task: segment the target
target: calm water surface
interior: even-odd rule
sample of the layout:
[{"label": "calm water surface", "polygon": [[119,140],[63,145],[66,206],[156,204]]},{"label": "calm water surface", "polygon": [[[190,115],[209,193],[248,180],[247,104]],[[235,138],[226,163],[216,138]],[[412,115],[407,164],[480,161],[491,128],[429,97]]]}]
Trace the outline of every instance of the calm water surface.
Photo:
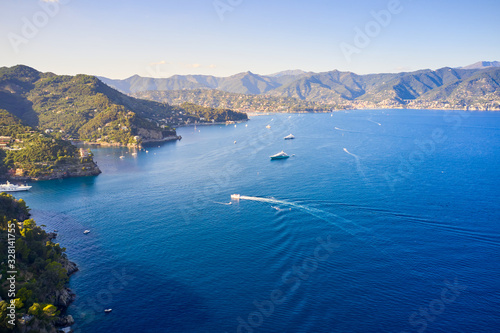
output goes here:
[{"label": "calm water surface", "polygon": [[[81,270],[71,278],[71,287],[78,297],[69,310],[78,323],[73,328],[78,332],[469,332],[498,332],[500,296],[500,215],[499,210],[500,114],[407,110],[373,110],[315,114],[281,114],[253,117],[248,123],[225,126],[187,127],[178,130],[183,140],[146,148],[135,157],[126,149],[93,149],[103,173],[96,177],[38,182],[29,193],[19,195],[27,201],[37,222],[59,231],[58,239]],[[270,162],[269,156],[283,150],[293,156],[287,160]],[[248,198],[229,204],[232,193],[238,193]],[[289,132],[296,136],[296,140],[282,140]],[[103,309],[112,308],[113,312],[105,315]]]}]

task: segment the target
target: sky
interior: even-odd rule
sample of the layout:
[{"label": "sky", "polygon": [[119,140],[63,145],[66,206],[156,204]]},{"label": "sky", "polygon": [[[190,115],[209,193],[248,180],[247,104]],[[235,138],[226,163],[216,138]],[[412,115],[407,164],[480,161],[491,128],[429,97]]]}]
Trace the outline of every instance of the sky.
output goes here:
[{"label": "sky", "polygon": [[0,67],[23,64],[44,72],[72,75],[81,73],[122,79],[135,75],[154,77],[169,77],[176,74],[196,74],[227,76],[246,71],[264,75],[291,69],[319,72],[334,70],[349,71],[360,74],[411,71],[420,69],[464,66],[480,61],[500,61],[500,0],[453,1],[449,0],[310,0],[306,1],[262,0],[32,0],[0,0]]}]

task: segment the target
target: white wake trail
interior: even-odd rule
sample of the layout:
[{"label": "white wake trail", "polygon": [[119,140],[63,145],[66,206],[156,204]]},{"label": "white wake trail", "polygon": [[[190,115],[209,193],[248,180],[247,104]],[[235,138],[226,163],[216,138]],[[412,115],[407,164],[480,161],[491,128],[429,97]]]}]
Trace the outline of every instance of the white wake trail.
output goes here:
[{"label": "white wake trail", "polygon": [[359,156],[355,155],[356,154],[351,153],[345,148],[342,149],[348,154],[354,157],[355,159],[356,164],[356,168],[359,174],[361,174],[364,179],[367,180],[366,176],[364,172],[361,167],[361,164]]},{"label": "white wake trail", "polygon": [[[357,238],[356,234],[359,233],[372,231],[365,227],[359,225],[349,220],[334,214],[315,208],[309,207],[295,203],[282,200],[278,200],[273,198],[267,198],[247,196],[240,195],[240,200],[247,200],[270,203],[297,208],[311,215],[329,223],[333,224],[339,228]],[[335,219],[344,223],[341,225],[333,223],[332,219]]]},{"label": "white wake trail", "polygon": [[[412,269],[401,263],[388,252],[382,248],[379,247],[385,244],[390,244],[393,242],[389,239],[382,238],[372,232],[372,230],[363,226],[357,224],[350,220],[329,212],[299,204],[282,200],[278,200],[273,198],[266,198],[240,195],[238,200],[247,200],[278,204],[296,208],[301,210],[340,229],[345,232],[386,256],[394,261],[403,268],[407,270],[412,274]],[[335,219],[337,223],[334,222]]]},{"label": "white wake trail", "polygon": [[381,123],[376,122],[370,119],[367,119],[367,120],[380,126],[381,126]]}]

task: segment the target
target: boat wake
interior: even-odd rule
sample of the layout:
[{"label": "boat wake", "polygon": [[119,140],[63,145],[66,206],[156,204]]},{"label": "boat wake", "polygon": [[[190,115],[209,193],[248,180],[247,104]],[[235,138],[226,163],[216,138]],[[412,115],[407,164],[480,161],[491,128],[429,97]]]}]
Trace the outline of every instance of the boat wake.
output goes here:
[{"label": "boat wake", "polygon": [[367,180],[366,176],[364,172],[361,167],[361,164],[359,156],[356,155],[351,153],[345,148],[342,149],[348,154],[354,157],[355,159],[356,164],[356,168],[359,174],[366,180]]},{"label": "boat wake", "polygon": [[214,203],[224,205],[232,205],[232,202],[218,202],[214,201]]},{"label": "boat wake", "polygon": [[370,119],[367,119],[368,121],[376,124],[380,126],[381,126],[381,123],[376,122]]},{"label": "boat wake", "polygon": [[342,129],[337,127],[334,127],[334,129],[339,131],[353,133],[361,133],[365,134],[366,132],[357,131],[351,130]]},{"label": "boat wake", "polygon": [[236,194],[231,195],[232,200],[247,200],[268,203],[277,204],[284,206],[293,207],[330,224],[345,232],[370,247],[387,257],[413,275],[413,268],[409,267],[399,260],[395,258],[392,254],[383,248],[388,244],[392,243],[391,239],[381,237],[372,231],[371,229],[358,224],[353,221],[335,214],[314,208],[292,202],[270,198],[247,196]]},{"label": "boat wake", "polygon": [[[333,225],[354,237],[358,238],[362,237],[362,241],[373,247],[375,246],[360,235],[365,234],[369,234],[374,235],[370,238],[379,238],[373,234],[370,229],[356,223],[351,220],[342,217],[338,215],[315,208],[283,200],[279,200],[274,198],[266,198],[240,195],[239,200],[247,200],[274,204],[278,204],[281,206],[287,206],[290,208],[295,208],[326,222]],[[380,241],[386,242],[388,240],[384,239]],[[285,209],[279,208],[281,212]],[[276,209],[276,205],[271,207]]]},{"label": "boat wake", "polygon": [[[286,209],[281,208],[277,206],[271,206],[271,208],[275,209],[275,210],[280,212],[282,211],[286,211]],[[287,209],[290,210],[291,210],[291,208]]]}]

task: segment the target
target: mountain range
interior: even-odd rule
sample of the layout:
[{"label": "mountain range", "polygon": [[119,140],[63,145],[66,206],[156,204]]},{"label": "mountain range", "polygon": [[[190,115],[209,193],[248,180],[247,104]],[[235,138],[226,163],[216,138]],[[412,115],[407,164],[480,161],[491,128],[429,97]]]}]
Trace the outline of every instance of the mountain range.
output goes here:
[{"label": "mountain range", "polygon": [[72,76],[40,72],[28,66],[20,65],[12,67],[0,67],[0,111],[4,110],[19,119],[26,125],[32,126],[49,133],[60,133],[60,136],[70,139],[76,139],[94,142],[134,145],[149,141],[160,141],[171,138],[177,138],[174,127],[180,124],[199,122],[221,122],[247,119],[246,114],[226,110],[202,107],[190,104],[176,106],[130,97],[108,86],[95,77],[83,74]]},{"label": "mountain range", "polygon": [[[500,109],[500,63],[496,61],[490,62],[483,61],[461,68],[446,67],[435,70],[426,69],[410,72],[360,75],[350,72],[344,72],[336,70],[318,73],[295,70],[285,71],[269,75],[261,75],[250,72],[245,72],[226,77],[219,77],[204,75],[177,75],[167,78],[152,78],[135,75],[123,80],[116,80],[100,77],[103,82],[125,93],[144,98],[148,98],[167,103],[170,93],[160,93],[176,91],[177,102],[195,101],[190,91],[196,90],[201,99],[207,99],[202,94],[211,94],[212,106],[218,106],[225,101],[219,99],[214,102],[215,90],[236,94],[281,98],[290,98],[296,101],[305,101],[318,105],[330,105],[337,108],[364,107],[382,107],[447,108]],[[251,104],[247,110],[252,109]]]}]

